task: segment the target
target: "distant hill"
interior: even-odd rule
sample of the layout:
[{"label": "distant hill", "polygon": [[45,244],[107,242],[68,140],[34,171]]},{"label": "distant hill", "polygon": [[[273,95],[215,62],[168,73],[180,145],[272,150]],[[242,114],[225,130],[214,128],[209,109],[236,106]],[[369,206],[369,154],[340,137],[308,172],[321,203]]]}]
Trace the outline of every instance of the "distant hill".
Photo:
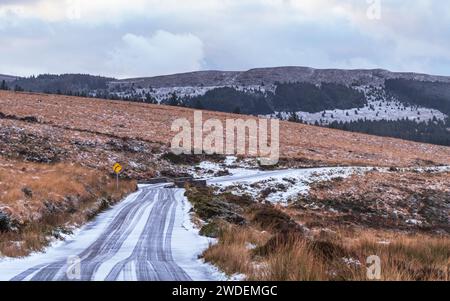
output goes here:
[{"label": "distant hill", "polygon": [[367,70],[361,69],[350,70],[336,69],[317,69],[306,67],[276,67],[272,68],[261,68],[251,69],[247,71],[203,71],[177,74],[144,78],[122,79],[112,84],[131,84],[156,88],[169,87],[206,86],[239,85],[243,86],[258,85],[272,85],[278,82],[282,83],[291,82],[300,82],[316,84],[324,83],[331,83],[347,85],[357,84],[358,85],[378,85],[383,84],[385,80],[397,78],[426,81],[437,81],[450,83],[450,77],[438,76],[414,73],[404,73],[392,72],[380,69]]},{"label": "distant hill", "polygon": [[50,93],[71,94],[88,94],[93,91],[100,90],[105,90],[108,88],[107,84],[116,79],[99,76],[94,76],[86,74],[64,74],[60,75],[45,74],[37,76],[34,76],[26,78],[20,78],[11,82],[12,85],[16,85],[27,91]]},{"label": "distant hill", "polygon": [[[102,170],[110,170],[111,157],[129,167],[125,170],[136,170],[143,179],[145,169],[150,172],[156,168],[154,163],[160,162],[160,154],[170,151],[171,141],[175,134],[171,129],[172,122],[182,117],[192,122],[194,110],[188,108],[96,99],[79,97],[65,97],[58,95],[37,95],[7,91],[0,91],[0,107],[4,117],[0,116],[0,141],[3,146],[2,153],[14,156],[26,156],[35,160],[58,157],[67,162],[75,162]],[[280,157],[302,167],[313,166],[354,166],[358,165],[371,166],[435,166],[441,164],[450,165],[450,147],[423,144],[395,139],[353,133],[289,122],[280,122]],[[203,120],[214,118],[224,122],[228,118],[241,118],[245,120],[252,116],[204,111]]]},{"label": "distant hill", "polygon": [[6,80],[4,81],[9,82],[16,80],[19,77],[8,75],[0,74],[0,81]]},{"label": "distant hill", "polygon": [[[283,117],[296,117],[310,123],[328,124],[335,121],[349,122],[364,118],[372,120],[394,120],[406,118],[418,121],[426,121],[435,118],[443,120],[450,114],[450,77],[413,73],[401,73],[378,69],[367,70],[316,69],[305,67],[278,67],[274,68],[262,68],[239,72],[233,71],[202,71],[154,77],[116,80],[108,83],[108,92],[118,97],[146,101],[151,100],[158,103],[173,104],[177,102],[187,106],[227,112],[241,111],[250,114],[265,114]],[[352,114],[358,109],[364,110],[364,115]],[[412,107],[409,114],[400,113]]]},{"label": "distant hill", "polygon": [[450,77],[413,73],[392,72],[380,69],[366,70],[316,69],[305,67],[276,67],[252,69],[247,71],[202,71],[142,78],[117,79],[83,74],[41,75],[34,77],[17,79],[8,83],[9,87],[20,90],[136,101],[157,104],[163,104],[215,111],[259,115],[286,120],[374,134],[378,134],[422,142],[450,145],[448,137],[450,133]]},{"label": "distant hill", "polygon": [[153,77],[118,80],[109,83],[109,91],[121,98],[173,105],[180,105],[200,109],[268,116],[276,118],[343,129],[437,144],[450,145],[450,77],[413,73],[392,72],[380,69],[363,70],[317,69],[305,67],[277,67],[253,69],[241,72],[231,71],[203,71]]}]

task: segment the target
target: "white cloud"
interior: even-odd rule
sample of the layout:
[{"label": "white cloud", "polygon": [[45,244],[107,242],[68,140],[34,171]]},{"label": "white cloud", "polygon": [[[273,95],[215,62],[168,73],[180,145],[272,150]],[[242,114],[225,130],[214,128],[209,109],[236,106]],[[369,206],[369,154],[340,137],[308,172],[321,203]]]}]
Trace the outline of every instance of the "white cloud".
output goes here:
[{"label": "white cloud", "polygon": [[199,38],[192,34],[174,34],[159,29],[154,35],[149,38],[128,33],[122,37],[122,44],[112,51],[108,63],[112,70],[112,74],[121,74],[122,77],[134,77],[192,71],[200,70],[202,66],[202,62],[204,57],[203,44]]},{"label": "white cloud", "polygon": [[[362,0],[125,0],[0,0],[0,73],[27,72],[84,72],[117,76],[146,75],[207,69],[244,69],[256,67],[284,65],[305,65],[313,67],[344,68],[373,67],[407,71],[425,71],[431,73],[450,74],[450,38],[450,7],[441,0],[381,0],[381,20],[371,20],[367,17],[368,1]],[[29,49],[23,46],[32,45]]]}]

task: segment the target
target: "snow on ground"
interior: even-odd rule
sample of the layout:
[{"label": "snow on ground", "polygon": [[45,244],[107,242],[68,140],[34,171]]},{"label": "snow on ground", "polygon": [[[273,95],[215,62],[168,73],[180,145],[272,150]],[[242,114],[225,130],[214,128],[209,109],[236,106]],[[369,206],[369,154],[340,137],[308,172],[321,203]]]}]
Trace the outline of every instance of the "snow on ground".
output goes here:
[{"label": "snow on ground", "polygon": [[208,180],[208,184],[218,187],[223,191],[230,187],[234,193],[241,194],[248,194],[252,196],[256,199],[263,193],[267,201],[278,204],[287,205],[291,200],[295,200],[299,195],[307,193],[312,183],[320,181],[324,181],[339,178],[344,178],[356,173],[363,173],[373,169],[368,167],[330,167],[328,168],[290,169],[271,171],[264,171],[241,169],[230,169],[230,176],[215,178]]},{"label": "snow on ground", "polygon": [[66,260],[69,256],[73,256],[80,253],[94,242],[108,226],[114,218],[115,214],[116,214],[129,203],[134,201],[138,195],[138,191],[126,197],[123,201],[112,208],[100,214],[93,222],[89,223],[82,227],[71,236],[66,237],[66,239],[50,246],[43,252],[34,253],[27,257],[18,259],[10,258],[3,258],[0,262],[0,281],[8,280],[31,267],[39,265],[45,265],[61,259]]},{"label": "snow on ground", "polygon": [[411,171],[421,173],[425,172],[434,173],[450,172],[450,166],[437,166],[433,167],[425,167],[407,168],[401,168],[398,170],[403,171]]},{"label": "snow on ground", "polygon": [[[349,122],[364,119],[373,121],[386,120],[397,121],[395,120],[407,119],[418,122],[429,121],[435,118],[438,120],[445,120],[448,116],[438,110],[416,106],[410,106],[402,103],[394,97],[388,96],[382,87],[363,86],[359,86],[354,88],[365,94],[368,103],[363,108],[355,108],[344,110],[335,109],[312,113],[299,111],[295,113],[298,119],[308,123],[313,124],[317,122],[322,125],[327,125],[335,121],[340,122]],[[258,94],[267,95],[275,93],[276,85],[223,85],[219,86],[193,86],[171,87],[154,88],[148,87],[131,87],[119,92],[111,92],[117,96],[124,98],[128,97],[145,99],[149,96],[159,103],[169,100],[175,95],[178,99],[185,99],[204,95],[209,91],[220,88],[229,87],[239,91],[251,94]],[[266,116],[286,120],[291,117],[291,112],[276,112]]]},{"label": "snow on ground", "polygon": [[[406,107],[399,103],[394,102],[376,101],[372,101],[362,108],[355,108],[347,110],[328,110],[315,113],[301,112],[296,112],[297,118],[312,125],[316,122],[322,125],[327,125],[335,121],[340,122],[349,122],[361,120],[378,121],[384,120],[393,121],[408,119],[412,121],[421,122],[433,120],[435,118],[438,120],[445,120],[447,115],[437,110],[421,107]],[[291,113],[285,112],[277,112],[273,114],[268,117],[280,117],[285,120],[290,119]]]},{"label": "snow on ground", "polygon": [[231,86],[224,85],[220,86],[188,86],[176,87],[148,88],[141,87],[139,88],[130,88],[125,91],[117,92],[111,92],[119,97],[134,97],[138,96],[144,100],[148,94],[159,103],[171,99],[174,95],[178,98],[183,99],[206,95],[205,94],[209,91],[220,88],[231,87],[238,91],[244,92],[249,94],[260,93],[266,94],[270,92],[273,93],[276,87],[275,85],[262,86],[264,85],[251,85],[245,86],[235,85]]},{"label": "snow on ground", "polygon": [[[256,168],[255,160],[249,159],[238,161],[236,157],[228,156],[223,163],[204,161],[192,169],[191,173],[197,176],[207,179],[207,184],[217,187],[222,191],[229,190],[233,193],[240,194],[248,194],[257,199],[264,199],[270,202],[285,205],[289,204],[290,200],[294,200],[300,195],[307,194],[312,183],[330,180],[338,178],[345,178],[355,174],[362,174],[374,170],[382,172],[388,172],[389,168],[361,167],[332,167],[316,168],[294,169],[285,169],[269,171],[263,171]],[[440,167],[414,168],[402,168],[397,171],[404,172],[410,171],[417,172],[450,172],[450,166],[442,166]],[[225,173],[228,175],[218,177],[213,175]]]},{"label": "snow on ground", "polygon": [[243,158],[238,160],[238,158],[234,156],[226,156],[224,161],[222,163],[207,161],[203,161],[197,165],[192,167],[187,171],[196,178],[209,178],[215,176],[223,176],[227,174],[232,174],[238,172],[242,174],[251,174],[258,168],[257,160],[253,158]]},{"label": "snow on ground", "polygon": [[[38,267],[36,273],[42,268],[52,263],[60,261],[65,262],[73,256],[80,254],[94,243],[104,232],[122,210],[129,204],[135,201],[140,193],[142,188],[149,185],[139,185],[140,190],[130,195],[114,207],[100,214],[90,223],[77,230],[74,235],[69,236],[64,240],[50,246],[44,252],[34,253],[27,257],[18,259],[8,258],[0,258],[0,280],[8,280],[33,267]],[[191,206],[184,195],[184,189],[176,189],[175,194],[177,204],[171,239],[171,246],[172,254],[176,264],[182,268],[193,280],[229,280],[230,278],[211,265],[204,262],[197,258],[208,246],[213,240],[199,235],[198,231],[192,223],[190,213]],[[143,218],[132,231],[137,235],[130,234],[114,257],[102,262],[95,274],[95,279],[100,280],[104,279],[114,264],[129,256],[134,249],[137,242],[134,238],[139,237],[146,222],[145,216],[149,216],[152,206],[148,206],[143,213]],[[151,188],[162,188],[167,184],[156,184]],[[25,280],[33,277],[34,273],[28,276]],[[164,229],[168,229],[167,223]]]},{"label": "snow on ground", "polygon": [[[368,103],[363,108],[355,108],[344,110],[334,109],[336,110],[328,110],[312,113],[299,111],[295,112],[298,119],[308,123],[313,124],[317,122],[322,125],[327,125],[335,121],[340,122],[349,122],[361,120],[379,121],[382,120],[396,121],[397,120],[408,119],[412,121],[421,122],[433,120],[434,118],[438,120],[445,120],[448,116],[440,111],[433,109],[417,106],[409,106],[400,102],[394,97],[388,96],[383,89],[371,87],[364,86],[356,88],[364,93]],[[291,117],[291,112],[276,112],[273,114],[268,115],[268,117],[274,117],[286,120]]]},{"label": "snow on ground", "polygon": [[363,173],[374,169],[371,167],[335,167],[319,168],[297,169],[286,169],[267,171],[260,170],[255,159],[243,159],[239,160],[233,156],[227,156],[223,163],[204,161],[192,168],[190,172],[195,176],[207,179],[208,184],[218,187],[223,191],[230,188],[234,194],[248,194],[252,196],[256,199],[263,193],[268,194],[264,198],[269,202],[287,205],[291,199],[295,199],[298,195],[308,193],[310,183],[320,181],[324,181],[340,177],[344,178],[356,173]]},{"label": "snow on ground", "polygon": [[[204,280],[212,277],[212,280],[224,281],[227,280],[235,280],[229,277],[212,265],[199,258],[203,251],[208,248],[209,245],[215,243],[215,239],[205,237],[199,235],[199,231],[192,222],[192,215],[191,210],[192,206],[184,195],[184,189],[177,189],[176,197],[180,202],[181,206],[177,206],[175,221],[175,225],[181,225],[181,227],[174,227],[172,234],[172,254],[175,261],[193,280]],[[199,266],[204,268],[199,270]],[[206,275],[203,273],[207,271]]]},{"label": "snow on ground", "polygon": [[[251,160],[238,161],[235,157],[230,156],[221,164],[204,161],[197,168],[213,169],[217,172],[224,168],[228,169],[229,175],[221,177],[211,177],[207,180],[208,184],[218,187],[223,190],[230,189],[236,194],[248,193],[256,198],[265,192],[267,201],[287,205],[290,199],[294,199],[300,194],[307,193],[312,182],[329,180],[340,177],[344,178],[356,173],[364,173],[374,169],[370,167],[336,167],[263,171],[254,168]],[[117,215],[126,205],[135,201],[140,192],[139,191],[130,195],[114,207],[102,213],[92,222],[82,227],[64,241],[56,242],[41,253],[35,253],[25,258],[20,259],[0,258],[0,280],[7,280],[32,267],[43,267],[56,261],[65,261],[71,256],[79,254],[87,248],[101,236]],[[199,231],[192,223],[191,206],[185,196],[183,189],[177,189],[175,197],[178,203],[171,240],[171,248],[174,261],[194,280],[241,280],[243,275],[226,276],[215,267],[202,261],[198,257],[214,240],[199,235]],[[432,172],[439,172],[450,171],[450,166],[438,167],[402,169],[401,171]],[[378,168],[379,171],[387,172],[387,168]],[[417,223],[417,220],[409,220],[408,223]],[[163,187],[165,183],[154,187]],[[26,278],[32,278],[32,274]]]}]

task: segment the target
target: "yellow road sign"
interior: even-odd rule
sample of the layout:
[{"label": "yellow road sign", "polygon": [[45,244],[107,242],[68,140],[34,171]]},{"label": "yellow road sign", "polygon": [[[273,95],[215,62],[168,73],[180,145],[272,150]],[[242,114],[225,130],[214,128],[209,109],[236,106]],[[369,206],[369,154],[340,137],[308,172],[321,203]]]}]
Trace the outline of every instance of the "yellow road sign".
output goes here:
[{"label": "yellow road sign", "polygon": [[115,163],[113,166],[113,171],[117,174],[118,174],[122,171],[122,167],[119,163]]}]

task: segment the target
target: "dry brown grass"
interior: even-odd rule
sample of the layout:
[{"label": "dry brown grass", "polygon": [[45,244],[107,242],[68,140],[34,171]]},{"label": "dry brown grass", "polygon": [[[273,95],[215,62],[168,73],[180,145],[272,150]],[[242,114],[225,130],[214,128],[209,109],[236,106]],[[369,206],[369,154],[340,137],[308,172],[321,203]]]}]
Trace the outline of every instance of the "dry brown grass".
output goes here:
[{"label": "dry brown grass", "polygon": [[105,199],[110,203],[120,200],[123,196],[136,188],[136,181],[121,181],[118,191],[113,177],[98,171],[81,167],[73,164],[61,163],[51,165],[14,161],[0,158],[0,210],[8,215],[14,224],[13,230],[0,234],[0,254],[13,257],[24,256],[33,251],[38,251],[47,245],[52,236],[58,236],[54,229],[59,228],[63,231],[67,226],[82,225],[105,207]]},{"label": "dry brown grass", "polygon": [[305,240],[298,239],[291,242],[280,245],[274,253],[270,254],[262,260],[261,266],[265,267],[249,275],[249,280],[258,280],[268,281],[272,280],[283,281],[310,281],[327,280],[326,267],[320,260]]},{"label": "dry brown grass", "polygon": [[202,254],[205,260],[214,264],[221,268],[226,273],[230,275],[238,273],[249,275],[254,273],[258,269],[256,265],[253,265],[251,253],[250,249],[252,245],[257,246],[262,246],[267,240],[270,234],[248,227],[240,227],[224,223],[222,226],[222,230],[217,244],[213,244]]},{"label": "dry brown grass", "polygon": [[[247,280],[266,281],[326,281],[345,280],[368,281],[366,260],[369,256],[376,255],[381,258],[381,280],[396,281],[400,280],[407,281],[426,280],[435,281],[448,281],[450,264],[450,238],[364,230],[357,233],[351,232],[352,237],[345,237],[351,233],[344,231],[338,235],[339,239],[318,240],[314,238],[309,238],[294,236],[289,240],[280,241],[279,246],[271,253],[261,256],[254,250],[247,247],[248,243],[252,242],[257,246],[262,246],[267,242],[269,235],[260,232],[250,227],[242,228],[235,226],[227,226],[220,237],[218,244],[210,246],[203,254],[205,260],[218,266],[227,273],[231,275],[237,273],[245,274]],[[344,258],[353,262],[359,262],[359,264],[352,264],[344,261]]]},{"label": "dry brown grass", "polygon": [[[22,117],[31,116],[38,118],[41,122],[59,127],[96,132],[120,137],[135,138],[168,145],[175,133],[171,132],[170,128],[173,121],[179,118],[193,119],[193,110],[182,108],[117,101],[99,100],[56,95],[4,92],[0,92],[0,104],[3,113]],[[299,164],[310,165],[362,165],[385,166],[404,166],[450,164],[450,147],[439,146],[409,142],[397,139],[387,138],[347,132],[287,122],[280,122],[280,140],[281,156],[297,160]],[[208,118],[216,118],[224,121],[228,118],[254,118],[245,116],[214,112],[204,112],[204,121]]]},{"label": "dry brown grass", "polygon": [[268,280],[289,281],[298,280],[318,280],[323,279],[324,267],[316,261],[317,257],[307,245],[304,240],[294,240],[289,243],[283,243],[277,250],[277,252],[263,257],[254,254],[257,249],[265,245],[270,237],[269,232],[261,231],[251,227],[242,227],[226,224],[223,228],[217,244],[213,244],[203,253],[203,257],[206,261],[214,264],[229,275],[238,274],[243,274],[247,276],[247,280],[263,281]]},{"label": "dry brown grass", "polygon": [[[450,234],[450,225],[449,221],[450,211],[450,172],[422,173],[397,171],[393,172],[382,172],[372,171],[364,174],[355,174],[347,178],[314,183],[306,196],[299,196],[297,201],[285,210],[290,216],[294,216],[297,220],[303,223],[309,228],[326,228],[341,227],[345,224],[350,227],[356,225],[370,228],[432,232],[442,231]],[[320,210],[310,209],[310,205],[319,206]]]},{"label": "dry brown grass", "polygon": [[[368,255],[376,255],[380,257],[382,266],[381,280],[398,280],[415,281],[417,280],[446,281],[450,280],[450,238],[447,236],[430,236],[419,234],[413,235],[394,233],[384,233],[382,234],[371,231],[366,231],[359,234],[359,239],[347,242],[347,248],[353,252],[364,262]],[[365,280],[365,273],[355,274],[356,279]]]},{"label": "dry brown grass", "polygon": [[369,194],[374,194],[386,201],[391,200],[406,199],[413,194],[419,194],[428,191],[433,191],[450,192],[450,172],[423,173],[413,172],[383,172],[374,171],[363,174],[355,174],[345,179],[333,180],[326,182],[319,182],[312,185],[309,194],[319,199],[341,198],[345,195],[351,195],[356,199],[360,199]]}]

